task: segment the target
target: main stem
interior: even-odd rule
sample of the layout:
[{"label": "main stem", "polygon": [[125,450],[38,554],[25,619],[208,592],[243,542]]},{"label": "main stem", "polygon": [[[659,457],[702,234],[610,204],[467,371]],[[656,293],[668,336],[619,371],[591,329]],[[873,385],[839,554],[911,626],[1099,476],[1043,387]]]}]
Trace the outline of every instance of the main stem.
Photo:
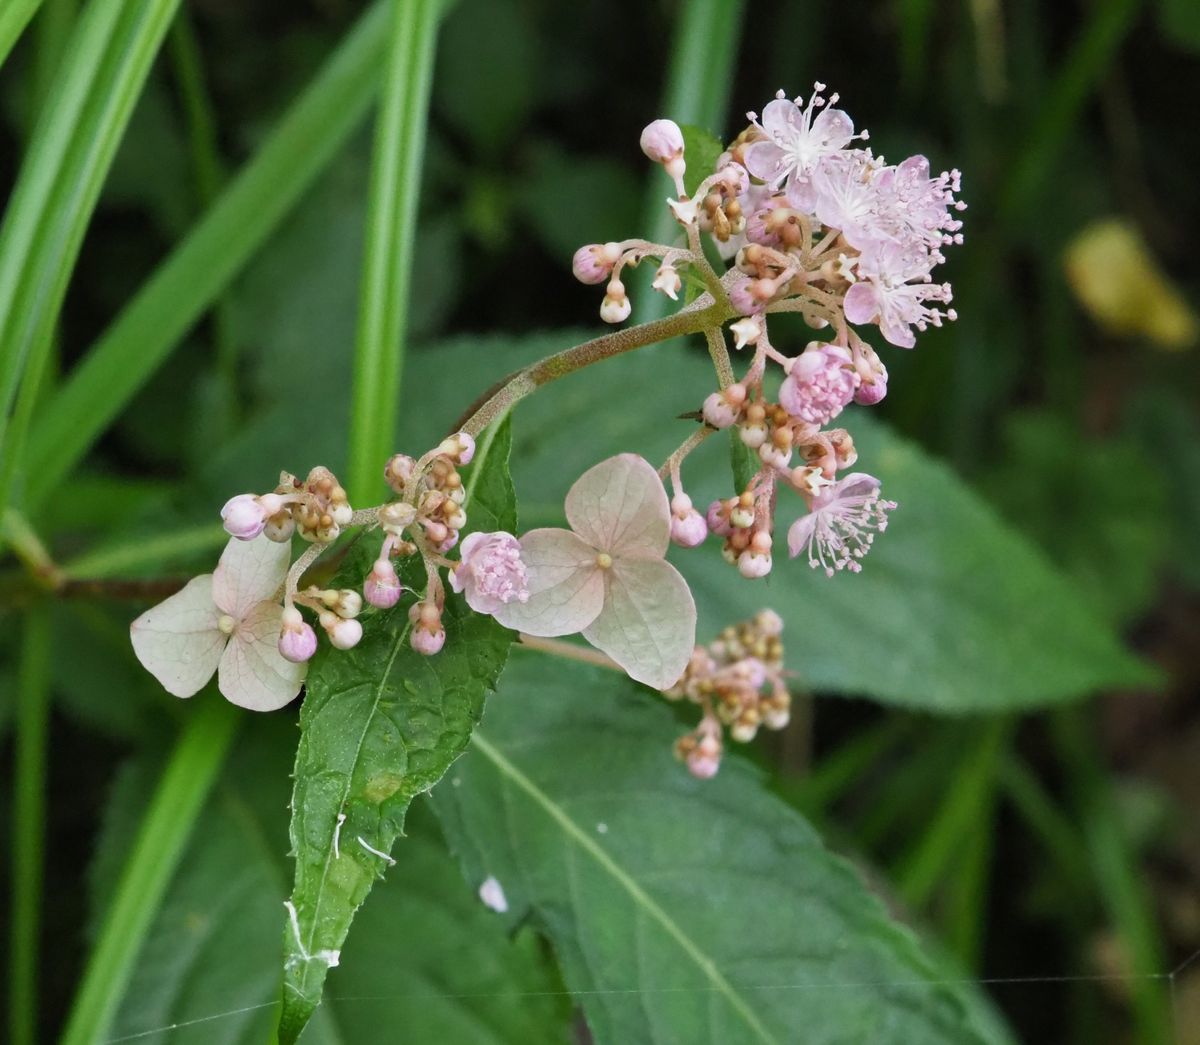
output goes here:
[{"label": "main stem", "polygon": [[715,301],[707,294],[691,306],[671,316],[601,336],[546,358],[512,374],[487,392],[469,408],[454,429],[476,436],[519,401],[540,387],[598,362],[654,343],[720,326],[733,315],[731,307]]}]

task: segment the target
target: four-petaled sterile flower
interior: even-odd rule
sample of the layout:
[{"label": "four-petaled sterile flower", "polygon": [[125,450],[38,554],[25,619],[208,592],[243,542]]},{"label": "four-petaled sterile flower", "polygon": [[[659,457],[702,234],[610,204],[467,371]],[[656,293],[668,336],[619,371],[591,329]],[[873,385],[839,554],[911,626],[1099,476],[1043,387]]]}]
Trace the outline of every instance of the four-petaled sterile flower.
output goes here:
[{"label": "four-petaled sterile flower", "polygon": [[809,513],[796,520],[788,531],[788,546],[792,558],[807,550],[809,566],[822,568],[829,577],[842,568],[858,573],[861,569],[861,560],[869,551],[876,532],[883,532],[887,526],[887,513],[897,507],[896,503],[880,499],[880,481],[867,473],[854,473],[821,489],[814,497]]},{"label": "four-petaled sterile flower", "polygon": [[504,603],[495,610],[494,617],[505,626],[536,636],[551,637],[581,632],[586,639],[617,662],[633,678],[656,688],[671,686],[687,666],[694,644],[696,613],[692,596],[683,578],[664,558],[670,539],[672,515],[666,492],[653,466],[637,455],[621,454],[592,467],[575,482],[566,496],[565,509],[571,529],[547,528],[530,531],[520,538],[521,556],[528,573],[529,601]]},{"label": "four-petaled sterile flower", "polygon": [[200,690],[217,671],[219,691],[234,704],[253,710],[268,711],[279,709],[297,697],[307,666],[286,661],[278,649],[283,609],[277,598],[290,563],[290,547],[260,536],[251,540],[232,539],[225,548],[214,573],[193,578],[182,590],[141,615],[131,625],[132,644],[139,661],[176,697],[190,697]]},{"label": "four-petaled sterile flower", "polygon": [[472,533],[462,543],[460,564],[449,573],[449,581],[453,591],[463,593],[469,606],[478,613],[493,614],[502,606],[515,601],[523,603],[529,601],[528,578],[526,568],[521,559],[521,547],[514,535],[502,531],[490,533]]}]

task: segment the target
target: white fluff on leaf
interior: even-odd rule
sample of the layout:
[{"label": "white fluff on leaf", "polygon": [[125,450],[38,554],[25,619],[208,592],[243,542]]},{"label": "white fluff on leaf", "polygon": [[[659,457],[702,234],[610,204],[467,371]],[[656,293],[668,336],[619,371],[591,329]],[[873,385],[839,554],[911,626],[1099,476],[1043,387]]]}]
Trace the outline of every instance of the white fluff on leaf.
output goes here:
[{"label": "white fluff on leaf", "polygon": [[682,576],[665,559],[670,533],[670,508],[666,492],[653,466],[637,455],[622,454],[595,465],[579,478],[568,493],[565,506],[571,530],[548,528],[530,531],[521,538],[522,559],[528,571],[529,601],[501,606],[494,615],[503,625],[535,636],[550,637],[582,632],[586,639],[617,662],[633,679],[662,690],[674,684],[684,671],[694,647],[696,618],[695,603]]},{"label": "white fluff on leaf", "polygon": [[234,704],[256,711],[277,710],[296,698],[308,665],[288,662],[278,652],[282,607],[275,599],[290,565],[290,546],[259,537],[249,541],[230,540],[213,574],[194,578],[182,590],[141,615],[130,625],[132,644],[139,660],[173,696],[188,698],[200,690],[216,671],[220,692]]}]

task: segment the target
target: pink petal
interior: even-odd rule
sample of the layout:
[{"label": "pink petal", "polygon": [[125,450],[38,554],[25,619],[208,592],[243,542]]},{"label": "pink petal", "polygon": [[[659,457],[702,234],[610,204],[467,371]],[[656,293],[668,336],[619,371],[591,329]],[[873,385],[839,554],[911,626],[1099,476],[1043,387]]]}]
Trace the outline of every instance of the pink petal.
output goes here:
[{"label": "pink petal", "polygon": [[594,621],[604,604],[604,573],[597,564],[597,551],[574,533],[566,529],[546,528],[527,532],[520,540],[522,560],[526,566],[530,596],[527,602],[513,601],[496,607],[492,615],[504,626],[536,636],[551,637],[577,633]]},{"label": "pink petal", "polygon": [[213,601],[213,575],[203,575],[192,580],[179,592],[141,615],[132,623],[130,628],[132,644],[139,661],[172,695],[189,698],[202,688],[217,668],[228,637],[218,629],[219,612]]},{"label": "pink petal", "polygon": [[607,552],[616,559],[663,558],[669,545],[670,519],[669,502],[661,480],[653,467],[641,457],[633,454],[621,454],[604,461],[585,472],[570,489],[565,502],[566,514],[573,530],[595,549]]},{"label": "pink petal", "polygon": [[273,598],[282,585],[291,561],[290,543],[274,542],[263,535],[248,541],[233,539],[226,545],[213,576],[213,599],[221,610],[239,620],[257,603]]},{"label": "pink petal", "polygon": [[775,98],[765,106],[761,116],[760,124],[765,132],[772,137],[781,136],[789,140],[797,135],[797,129],[803,125],[803,113],[795,103],[785,98]]},{"label": "pink petal", "polygon": [[751,175],[773,185],[785,176],[789,168],[789,154],[772,142],[760,141],[752,144],[745,150],[745,164]]},{"label": "pink petal", "polygon": [[263,601],[249,609],[232,636],[219,664],[218,685],[221,692],[232,704],[255,711],[274,711],[291,702],[298,694],[307,669],[307,663],[293,663],[284,659],[278,650],[282,611],[281,604],[269,601]]},{"label": "pink petal", "polygon": [[849,322],[857,324],[874,322],[879,313],[879,306],[876,290],[870,282],[861,282],[853,285],[846,292],[843,305],[846,318]]},{"label": "pink petal", "polygon": [[585,638],[620,664],[631,678],[658,689],[666,689],[678,681],[687,666],[695,645],[696,613],[693,598],[684,579],[673,566],[663,560],[618,561],[608,573],[608,587],[602,612],[583,633]]},{"label": "pink petal", "polygon": [[813,121],[810,132],[817,140],[836,148],[844,148],[852,138],[854,133],[852,119],[841,109],[827,109],[822,110]]}]

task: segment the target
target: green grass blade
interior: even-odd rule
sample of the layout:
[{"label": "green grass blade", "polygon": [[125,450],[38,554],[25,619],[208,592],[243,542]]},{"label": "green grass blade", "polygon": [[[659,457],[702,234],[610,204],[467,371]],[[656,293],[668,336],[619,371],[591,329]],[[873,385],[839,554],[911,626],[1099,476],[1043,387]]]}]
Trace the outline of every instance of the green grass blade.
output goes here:
[{"label": "green grass blade", "polygon": [[93,1045],[104,1040],[109,1026],[119,1006],[134,963],[164,893],[174,873],[195,822],[231,746],[239,716],[231,706],[211,692],[206,692],[184,729],[159,782],[113,896],[88,962],[61,1041],[62,1045]]},{"label": "green grass blade", "polygon": [[41,114],[0,231],[0,502],[5,504],[22,433],[7,433],[9,412],[25,369],[41,374],[43,357],[50,351],[55,324],[82,241],[104,181],[150,68],[179,0],[92,0],[79,20],[56,83]]},{"label": "green grass blade", "polygon": [[40,6],[42,0],[7,0],[6,4],[0,5],[0,65],[2,65],[26,26]]},{"label": "green grass blade", "polygon": [[383,99],[376,126],[367,217],[366,243],[356,344],[349,456],[348,489],[355,504],[379,484],[384,464],[393,447],[401,373],[426,126],[440,8],[440,0],[393,0]]},{"label": "green grass blade", "polygon": [[218,201],[158,269],[95,344],[39,418],[29,443],[29,505],[36,507],[83,457],[87,450],[151,376],[279,224],[360,123],[377,89],[388,8],[378,3],[368,11],[252,159],[229,184]]},{"label": "green grass blade", "polygon": [[18,683],[12,839],[12,916],[10,946],[9,1028],[13,1045],[32,1045],[36,1041],[37,979],[45,822],[45,771],[51,659],[51,635],[48,613],[43,605],[28,613],[24,627]]},{"label": "green grass blade", "polygon": [[[660,112],[645,114],[644,124],[658,117],[669,118],[680,124],[698,125],[719,135],[724,133],[724,123],[740,40],[743,0],[685,0],[673,38],[669,69]],[[670,243],[677,238],[678,229],[665,204],[666,197],[673,194],[668,180],[656,166],[650,173],[651,181],[644,207],[643,229],[646,237],[655,242]],[[647,322],[666,315],[670,304],[665,296],[647,291],[637,301],[636,322]]]}]

